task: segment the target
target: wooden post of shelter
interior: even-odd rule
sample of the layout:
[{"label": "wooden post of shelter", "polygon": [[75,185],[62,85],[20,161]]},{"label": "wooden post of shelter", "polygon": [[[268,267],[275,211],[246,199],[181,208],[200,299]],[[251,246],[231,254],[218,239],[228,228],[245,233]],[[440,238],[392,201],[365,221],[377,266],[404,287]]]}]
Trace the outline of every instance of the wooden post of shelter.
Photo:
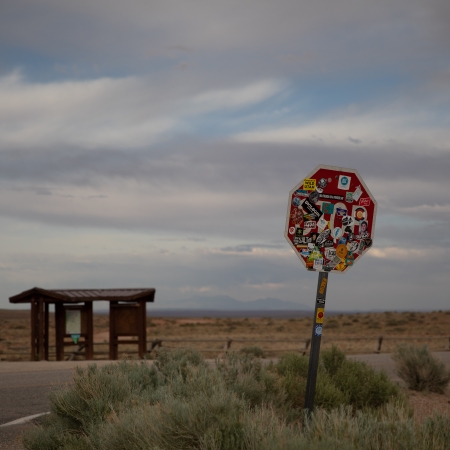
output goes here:
[{"label": "wooden post of shelter", "polygon": [[36,354],[37,356],[36,349],[36,305],[34,297],[31,297],[31,319],[30,317],[31,323],[31,349],[30,360],[33,361],[36,359]]},{"label": "wooden post of shelter", "polygon": [[85,345],[86,343],[85,352],[85,356],[86,360],[94,360],[93,339],[93,306],[92,302],[85,302],[86,318],[86,328]]},{"label": "wooden post of shelter", "polygon": [[45,324],[44,317],[44,302],[41,296],[38,301],[38,348],[39,360],[44,360],[44,328]]},{"label": "wooden post of shelter", "polygon": [[55,303],[55,334],[56,360],[60,361],[64,359],[64,346],[65,324],[65,314],[64,305],[61,303]]},{"label": "wooden post of shelter", "polygon": [[44,306],[44,359],[48,361],[49,359],[49,303],[45,301]]}]

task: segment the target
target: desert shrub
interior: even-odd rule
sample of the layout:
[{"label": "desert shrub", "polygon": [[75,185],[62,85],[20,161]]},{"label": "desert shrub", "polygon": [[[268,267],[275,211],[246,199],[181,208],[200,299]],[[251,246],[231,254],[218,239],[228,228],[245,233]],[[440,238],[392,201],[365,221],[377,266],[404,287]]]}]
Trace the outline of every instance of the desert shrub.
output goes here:
[{"label": "desert shrub", "polygon": [[[30,450],[123,450],[170,450],[175,449],[226,450],[326,449],[393,448],[404,449],[429,448],[420,444],[433,437],[438,449],[447,447],[450,432],[438,431],[439,426],[448,426],[448,419],[437,417],[429,420],[423,428],[416,428],[403,408],[387,403],[382,407],[361,411],[356,407],[379,404],[380,389],[366,387],[356,393],[351,384],[377,383],[377,378],[370,374],[365,365],[346,360],[338,349],[323,352],[317,380],[316,401],[317,411],[306,421],[303,432],[301,426],[308,361],[307,357],[292,354],[283,356],[277,364],[264,365],[259,357],[244,353],[231,353],[216,361],[216,368],[210,367],[196,351],[159,351],[154,365],[149,367],[146,363],[123,362],[99,368],[78,369],[74,374],[74,385],[60,390],[51,395],[51,414],[43,420],[42,425],[28,432],[24,438],[25,447]],[[356,377],[347,385],[341,380],[356,371]],[[364,395],[368,396],[369,402],[360,401]],[[394,441],[401,442],[397,447],[390,446]]]},{"label": "desert shrub", "polygon": [[397,346],[392,357],[396,364],[396,371],[399,377],[405,381],[409,389],[420,391],[427,390],[432,392],[443,393],[445,389],[450,381],[450,371],[446,369],[445,365],[431,354],[426,345],[420,348],[412,345],[408,346],[405,345],[401,346]]},{"label": "desert shrub", "polygon": [[[294,409],[300,414],[304,404],[307,379],[308,365],[309,362],[307,357],[294,354],[286,354],[281,358],[276,366],[276,370],[281,377],[280,383],[287,394],[287,400]],[[335,384],[329,375],[320,367],[317,378],[315,396],[315,406],[322,408],[331,409],[347,402],[347,396]]]},{"label": "desert shrub", "polygon": [[169,378],[176,374],[183,374],[186,370],[187,366],[205,366],[206,364],[201,354],[196,349],[177,349],[171,350],[163,348],[158,351],[158,355],[155,364],[160,373],[164,376]]},{"label": "desert shrub", "polygon": [[264,358],[266,357],[265,353],[260,347],[256,346],[247,346],[249,347],[244,347],[238,351],[241,353],[245,353],[246,354],[256,356],[254,357]]},{"label": "desert shrub", "polygon": [[401,395],[398,387],[390,381],[387,375],[384,371],[378,372],[373,368],[362,362],[351,360],[345,360],[332,377],[333,382],[347,397],[349,402],[354,408],[373,407],[378,407],[387,403],[393,398],[397,398]]},{"label": "desert shrub", "polygon": [[273,405],[280,412],[284,410],[283,415],[289,414],[286,399],[286,393],[283,389],[276,374],[273,370],[268,370],[264,368],[259,358],[255,358],[252,354],[230,352],[222,358],[216,360],[216,368],[223,378],[228,388],[240,397],[246,399],[250,408],[267,404]]},{"label": "desert shrub", "polygon": [[339,328],[339,322],[335,319],[329,319],[326,324],[327,329],[330,329]]},{"label": "desert shrub", "polygon": [[144,363],[124,361],[116,364],[112,364],[99,368],[94,364],[85,369],[76,368],[73,377],[74,384],[51,392],[49,396],[51,410],[51,414],[44,419],[42,426],[37,428],[27,436],[24,442],[27,448],[35,450],[54,449],[87,449],[97,448],[98,442],[98,433],[101,425],[111,417],[148,400],[148,391],[155,392],[164,379],[157,371],[155,367],[149,367]]},{"label": "desert shrub", "polygon": [[107,450],[124,449],[179,449],[200,448],[200,442],[206,434],[216,433],[216,439],[220,439],[224,449],[242,449],[243,434],[241,416],[246,407],[245,401],[226,388],[225,383],[218,373],[207,369],[196,371],[191,367],[187,369],[186,377],[179,375],[174,381],[185,384],[184,395],[180,396],[178,390],[166,389],[164,400],[156,404],[143,405],[125,412],[103,427],[98,448]]},{"label": "desert shrub", "polygon": [[309,358],[305,356],[301,356],[297,354],[293,353],[288,353],[281,356],[276,366],[276,370],[281,376],[285,376],[290,373],[306,378],[308,371]]},{"label": "desert shrub", "polygon": [[[401,395],[398,387],[390,381],[387,375],[384,371],[378,372],[375,369],[363,362],[352,360],[347,360],[345,354],[335,346],[333,345],[331,349],[323,351],[321,357],[321,364],[324,371],[329,377],[329,381],[323,378],[322,384],[330,386],[330,397],[335,390],[331,390],[330,382],[334,384],[335,389],[339,390],[343,395],[343,399],[342,404],[351,404],[354,408],[373,407],[378,407],[387,403],[394,398],[400,399]],[[335,393],[336,400],[330,403],[330,407],[335,407],[338,397]],[[322,407],[326,408],[326,402]]]},{"label": "desert shrub", "polygon": [[338,370],[342,365],[346,359],[345,353],[339,350],[337,346],[333,345],[331,349],[327,350],[323,350],[321,353],[321,359],[324,367],[326,371],[330,376],[334,376]]},{"label": "desert shrub", "polygon": [[[400,392],[397,386],[391,382],[385,372],[378,372],[363,362],[347,360],[344,353],[335,346],[328,350],[324,350],[321,355],[321,359],[318,372],[315,395],[315,406],[329,410],[342,405],[351,405],[355,408],[372,407],[378,407],[387,403],[394,398],[400,398]],[[294,354],[285,354],[276,365],[276,369],[281,378],[281,383],[288,396],[289,400],[295,408],[302,407],[304,400],[309,361],[307,357]]]}]

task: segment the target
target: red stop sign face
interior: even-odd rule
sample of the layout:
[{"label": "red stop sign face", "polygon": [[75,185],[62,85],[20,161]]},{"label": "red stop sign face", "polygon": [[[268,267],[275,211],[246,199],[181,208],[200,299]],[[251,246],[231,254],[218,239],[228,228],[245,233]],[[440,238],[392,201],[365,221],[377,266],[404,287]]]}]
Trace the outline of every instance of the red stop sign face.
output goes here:
[{"label": "red stop sign face", "polygon": [[291,190],[289,197],[288,210],[285,231],[285,237],[307,269],[318,271],[328,271],[345,272],[358,261],[365,252],[372,246],[376,215],[377,203],[360,176],[356,170],[337,167],[320,165]]}]

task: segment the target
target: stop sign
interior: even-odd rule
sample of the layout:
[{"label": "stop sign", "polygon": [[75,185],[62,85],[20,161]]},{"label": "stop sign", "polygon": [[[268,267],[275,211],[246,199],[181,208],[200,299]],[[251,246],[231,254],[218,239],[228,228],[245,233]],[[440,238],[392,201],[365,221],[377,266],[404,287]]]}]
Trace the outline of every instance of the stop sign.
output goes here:
[{"label": "stop sign", "polygon": [[346,272],[371,247],[374,232],[377,203],[359,174],[356,170],[338,167],[320,165],[290,191],[285,231],[285,237],[307,269],[317,271],[329,271]]}]

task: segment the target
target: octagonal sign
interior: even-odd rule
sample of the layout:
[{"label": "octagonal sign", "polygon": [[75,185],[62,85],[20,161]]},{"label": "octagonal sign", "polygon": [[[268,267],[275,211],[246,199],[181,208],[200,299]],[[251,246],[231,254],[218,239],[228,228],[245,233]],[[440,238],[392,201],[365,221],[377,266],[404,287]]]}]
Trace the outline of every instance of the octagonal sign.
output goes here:
[{"label": "octagonal sign", "polygon": [[338,167],[320,165],[290,191],[285,231],[285,237],[307,269],[315,271],[328,271],[345,272],[358,261],[365,252],[371,247],[374,232],[377,203],[359,174],[356,170]]}]

